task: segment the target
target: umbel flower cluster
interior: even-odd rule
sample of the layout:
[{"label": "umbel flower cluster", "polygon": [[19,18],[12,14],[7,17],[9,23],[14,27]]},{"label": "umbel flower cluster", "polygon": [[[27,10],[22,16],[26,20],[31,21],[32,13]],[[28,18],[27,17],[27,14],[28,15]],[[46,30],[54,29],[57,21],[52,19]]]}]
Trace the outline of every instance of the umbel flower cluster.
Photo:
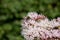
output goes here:
[{"label": "umbel flower cluster", "polygon": [[41,14],[37,14],[36,12],[29,12],[27,16],[23,19],[22,24],[22,32],[21,32],[25,39],[28,40],[60,40],[60,17],[59,17],[56,19],[49,20],[48,18]]}]

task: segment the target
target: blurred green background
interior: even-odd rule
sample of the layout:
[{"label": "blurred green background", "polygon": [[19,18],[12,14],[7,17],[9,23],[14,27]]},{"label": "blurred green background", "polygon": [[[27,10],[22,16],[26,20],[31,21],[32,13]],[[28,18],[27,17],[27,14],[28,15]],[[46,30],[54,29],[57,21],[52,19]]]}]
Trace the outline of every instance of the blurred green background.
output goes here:
[{"label": "blurred green background", "polygon": [[25,17],[27,13],[30,12],[34,12],[41,13],[48,17],[50,19],[51,19],[55,18],[60,17],[60,0],[0,0],[0,40],[24,40],[24,38],[21,34],[21,21],[24,17],[24,15]]}]

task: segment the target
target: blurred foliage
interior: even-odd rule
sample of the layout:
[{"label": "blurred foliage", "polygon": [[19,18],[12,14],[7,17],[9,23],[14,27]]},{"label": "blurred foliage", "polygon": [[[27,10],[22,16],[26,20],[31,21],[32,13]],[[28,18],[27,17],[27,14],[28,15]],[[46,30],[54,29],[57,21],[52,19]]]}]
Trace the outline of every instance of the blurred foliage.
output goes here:
[{"label": "blurred foliage", "polygon": [[24,39],[21,34],[21,21],[24,17],[24,15],[25,17],[28,12],[33,12],[34,11],[38,13],[41,13],[48,17],[50,19],[60,17],[60,0],[1,0],[0,3],[1,1],[0,6],[0,40],[24,40]]}]

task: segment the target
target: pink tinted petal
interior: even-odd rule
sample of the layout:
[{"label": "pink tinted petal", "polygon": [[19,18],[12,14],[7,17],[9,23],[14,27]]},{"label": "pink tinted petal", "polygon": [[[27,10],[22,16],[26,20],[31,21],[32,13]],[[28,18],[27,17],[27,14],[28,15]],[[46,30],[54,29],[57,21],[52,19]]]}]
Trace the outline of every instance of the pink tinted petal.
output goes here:
[{"label": "pink tinted petal", "polygon": [[60,17],[58,17],[57,20],[58,21],[60,22]]}]

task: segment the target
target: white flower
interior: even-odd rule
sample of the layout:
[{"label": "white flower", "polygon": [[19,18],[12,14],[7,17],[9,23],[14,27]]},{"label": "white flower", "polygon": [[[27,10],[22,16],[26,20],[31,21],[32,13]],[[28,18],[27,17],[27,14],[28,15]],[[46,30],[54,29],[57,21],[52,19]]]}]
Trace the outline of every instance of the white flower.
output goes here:
[{"label": "white flower", "polygon": [[28,16],[32,19],[36,19],[38,15],[36,12],[29,12],[27,16]]},{"label": "white flower", "polygon": [[22,30],[21,34],[23,35],[26,40],[33,40],[37,38],[37,40],[40,40],[40,38],[43,40],[45,39],[46,40],[49,38],[55,37],[60,38],[60,29],[57,29],[57,30],[53,28],[60,26],[60,18],[59,17],[56,19],[52,19],[51,21],[46,17],[44,15],[40,15],[39,13],[39,15],[35,12],[29,12],[27,16],[30,17],[28,20],[26,19],[27,17],[23,20],[22,26]]},{"label": "white flower", "polygon": [[60,22],[60,17],[59,18],[58,16],[57,21]]},{"label": "white flower", "polygon": [[57,37],[60,38],[60,30],[52,30],[53,36],[53,37]]}]

